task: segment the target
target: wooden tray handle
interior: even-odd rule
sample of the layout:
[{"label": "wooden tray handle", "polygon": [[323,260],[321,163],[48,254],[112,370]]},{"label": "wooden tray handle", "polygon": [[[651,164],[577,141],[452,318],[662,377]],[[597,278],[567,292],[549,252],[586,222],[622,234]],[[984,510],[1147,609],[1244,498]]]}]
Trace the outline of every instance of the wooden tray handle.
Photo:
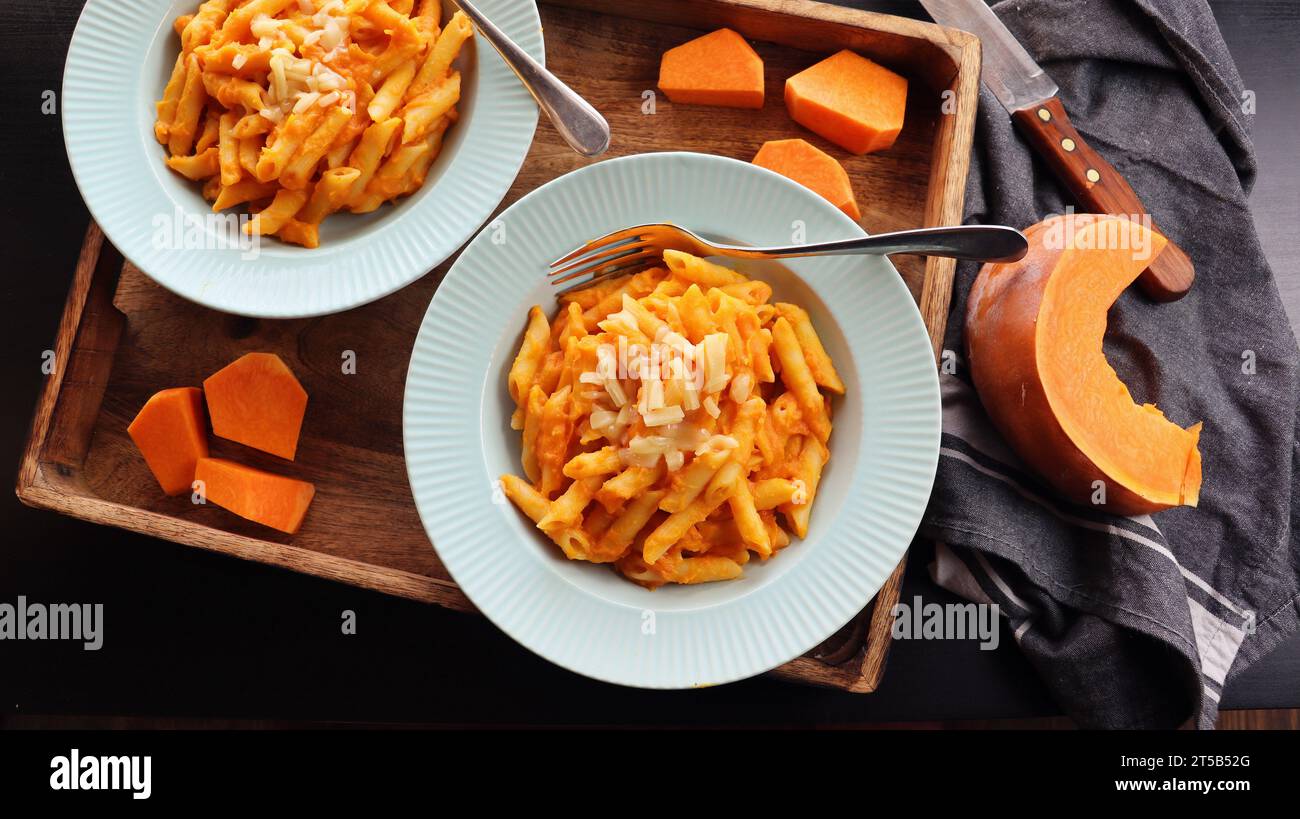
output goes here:
[{"label": "wooden tray handle", "polygon": [[[1042,103],[1014,112],[1012,119],[1033,148],[1043,157],[1059,180],[1066,185],[1082,206],[1093,212],[1121,215],[1142,215],[1148,212],[1129,184],[1113,167],[1085,142],[1070,121],[1058,97],[1051,97]],[[1137,283],[1152,300],[1164,302],[1173,301],[1185,295],[1192,285],[1195,275],[1193,264],[1184,251],[1170,240],[1166,248],[1141,275]]]}]

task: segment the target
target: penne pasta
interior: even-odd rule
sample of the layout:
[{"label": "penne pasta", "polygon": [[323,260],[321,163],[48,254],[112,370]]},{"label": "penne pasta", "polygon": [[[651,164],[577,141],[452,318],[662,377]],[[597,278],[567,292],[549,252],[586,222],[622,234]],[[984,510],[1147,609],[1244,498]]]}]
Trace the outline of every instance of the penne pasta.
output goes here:
[{"label": "penne pasta", "polygon": [[333,107],[321,119],[317,127],[302,143],[278,177],[281,185],[292,190],[302,189],[307,185],[309,177],[323,157],[338,134],[351,118],[351,112],[342,107]]},{"label": "penne pasta", "polygon": [[170,130],[186,79],[186,68],[185,53],[177,55],[171,75],[164,89],[163,96],[156,105],[155,137],[161,144],[168,145]]},{"label": "penne pasta", "polygon": [[219,136],[219,117],[210,108],[204,120],[204,126],[194,146],[194,154],[202,153],[217,143]]},{"label": "penne pasta", "polygon": [[235,4],[233,0],[208,0],[199,6],[196,14],[192,15],[180,31],[183,52],[188,53],[195,50],[199,46],[207,43],[224,22],[231,8]]},{"label": "penne pasta", "polygon": [[449,75],[452,62],[464,43],[473,33],[472,25],[464,13],[457,10],[438,36],[436,41],[418,70],[408,88],[408,99],[414,98],[428,91]]},{"label": "penne pasta", "polygon": [[257,213],[253,217],[244,227],[246,233],[263,235],[276,233],[290,219],[297,213],[306,202],[308,196],[305,191],[293,191],[283,188],[279,189],[270,205]]},{"label": "penne pasta", "polygon": [[538,437],[540,433],[547,395],[540,387],[534,384],[529,391],[527,402],[523,409],[525,413],[521,426],[523,431],[522,439],[521,464],[526,477],[536,485],[541,479],[541,469],[537,454]]},{"label": "penne pasta", "polygon": [[817,384],[837,394],[844,394],[845,387],[813,326],[807,312],[797,305],[786,303],[776,303],[776,307],[780,316],[789,321],[812,376]]},{"label": "penne pasta", "polygon": [[284,222],[275,234],[284,241],[310,248],[319,247],[319,238],[318,225],[313,223],[307,223],[292,217]]},{"label": "penne pasta", "polygon": [[499,478],[504,494],[528,517],[536,524],[542,520],[550,511],[550,501],[526,482],[513,475],[505,474]]},{"label": "penne pasta", "polygon": [[232,130],[233,135],[240,140],[268,133],[272,128],[272,123],[259,113],[253,112],[240,117]]},{"label": "penne pasta", "polygon": [[766,328],[762,328],[748,337],[746,347],[750,364],[756,378],[762,383],[775,383],[776,375],[772,363],[770,352],[772,341],[772,332]]},{"label": "penne pasta", "polygon": [[790,322],[782,316],[773,324],[773,345],[781,365],[781,379],[796,398],[803,417],[813,434],[823,443],[829,438],[830,424],[823,398],[819,392]]},{"label": "penne pasta", "polygon": [[358,169],[347,167],[339,167],[324,172],[313,188],[312,194],[307,203],[297,217],[307,224],[318,224],[328,215],[341,207],[353,183],[360,173]]},{"label": "penne pasta", "polygon": [[654,467],[645,467],[631,466],[605,482],[597,493],[596,498],[607,510],[612,512],[618,509],[631,498],[639,495],[659,480],[663,473],[662,464]]},{"label": "penne pasta", "polygon": [[540,307],[535,306],[529,310],[528,323],[523,334],[523,341],[507,376],[508,391],[517,406],[522,406],[544,359],[550,350],[551,338],[549,323]]},{"label": "penne pasta", "polygon": [[623,556],[637,535],[646,525],[654,514],[664,494],[663,490],[645,491],[618,514],[597,542],[592,557],[600,559],[596,562],[612,562]]},{"label": "penne pasta", "polygon": [[234,76],[205,71],[201,72],[203,88],[209,96],[228,108],[242,107],[245,111],[260,111],[265,105],[264,91],[257,83]]},{"label": "penne pasta", "polygon": [[768,510],[784,504],[792,503],[801,486],[794,481],[782,478],[770,478],[755,482],[751,487],[751,491],[755,506],[759,510]]},{"label": "penne pasta", "polygon": [[430,131],[426,138],[429,149],[412,164],[408,177],[408,194],[423,186],[428,170],[441,151],[445,134],[448,128],[455,118],[453,110],[439,120]]},{"label": "penne pasta", "polygon": [[360,141],[348,160],[348,166],[356,168],[361,172],[354,183],[346,203],[350,205],[360,202],[365,193],[366,188],[402,124],[402,119],[394,117],[379,123],[372,124],[363,133]]},{"label": "penne pasta", "polygon": [[168,149],[172,157],[182,156],[189,153],[195,139],[199,121],[206,98],[201,70],[196,56],[190,54],[186,59],[185,78],[175,108],[173,118],[167,129],[168,139]]},{"label": "penne pasta", "polygon": [[[181,46],[155,109],[154,136],[166,149],[165,164],[179,174],[204,183],[203,194],[219,210],[247,203],[252,210],[265,206],[256,232],[310,248],[319,245],[319,223],[338,209],[364,213],[421,189],[441,148],[445,132],[457,119],[461,75],[451,67],[473,30],[467,18],[459,12],[440,30],[441,2],[434,0],[208,0],[172,22]],[[285,190],[309,194],[298,214],[281,212],[303,197],[278,195]],[[274,188],[253,198],[250,181]],[[345,175],[325,176],[334,169],[349,169]]]},{"label": "penne pasta", "polygon": [[215,175],[219,172],[218,148],[212,147],[199,154],[191,156],[175,156],[167,158],[166,163],[169,168],[192,180],[201,180]]},{"label": "penne pasta", "polygon": [[743,274],[684,252],[673,250],[664,250],[664,260],[670,272],[674,274],[704,287],[715,288],[736,284],[742,284],[747,281]]},{"label": "penne pasta", "polygon": [[687,338],[693,343],[700,343],[705,336],[716,331],[712,311],[698,284],[692,282],[682,295],[678,303],[678,312],[681,318]]},{"label": "penne pasta", "polygon": [[544,530],[567,529],[578,523],[584,510],[601,484],[600,476],[575,479],[566,490],[552,503],[546,515],[536,523],[538,527]]},{"label": "penne pasta", "polygon": [[668,583],[698,583],[737,578],[754,555],[765,561],[792,542],[789,530],[805,537],[822,470],[829,457],[830,410],[808,360],[814,360],[824,381],[834,369],[823,366],[824,349],[808,340],[811,323],[805,311],[768,303],[771,288],[731,270],[680,252],[666,251],[666,268],[651,268],[561,299],[561,313],[550,322],[539,306],[530,310],[519,349],[507,375],[508,392],[516,407],[510,426],[521,431],[523,478],[509,494],[569,558],[609,564],[630,581],[652,588]]},{"label": "penne pasta", "polygon": [[720,286],[721,291],[750,305],[760,305],[769,301],[772,295],[772,287],[765,282],[754,280],[744,282]]},{"label": "penne pasta", "polygon": [[209,49],[200,55],[200,61],[205,72],[231,75],[247,80],[255,80],[269,70],[271,52],[255,44],[229,43],[218,48]]},{"label": "penne pasta", "polygon": [[274,197],[279,188],[271,183],[261,183],[253,179],[244,179],[230,186],[222,186],[220,191],[213,204],[213,211],[218,211],[249,202]]},{"label": "penne pasta", "polygon": [[806,437],[793,470],[796,480],[801,483],[803,491],[800,503],[790,502],[782,505],[781,509],[796,534],[801,538],[807,535],[813,501],[818,487],[823,469],[829,457],[829,453],[825,446],[814,438]]},{"label": "penne pasta", "polygon": [[422,38],[427,42],[435,41],[438,35],[441,12],[441,0],[419,0],[418,8],[415,18],[416,26]]},{"label": "penne pasta", "polygon": [[572,432],[572,425],[569,413],[568,404],[572,388],[566,385],[552,393],[543,406],[537,440],[537,457],[540,470],[540,490],[549,497],[561,488],[563,476],[562,471],[566,461],[569,438]]},{"label": "penne pasta", "polygon": [[709,484],[716,475],[719,469],[729,458],[729,449],[711,451],[696,457],[689,466],[682,470],[673,478],[672,489],[661,501],[660,508],[669,513],[679,512],[689,506]]},{"label": "penne pasta", "polygon": [[254,19],[262,15],[274,18],[297,0],[251,0],[227,15],[221,23],[220,29],[209,35],[214,46],[220,46],[230,42],[236,42],[246,39],[252,34],[251,27]]},{"label": "penne pasta", "polygon": [[235,113],[228,111],[219,116],[218,154],[221,183],[224,187],[236,184],[243,175],[243,169],[240,162],[240,144],[234,135],[233,130],[237,121]]},{"label": "penne pasta", "polygon": [[563,474],[567,477],[576,480],[592,478],[602,478],[622,470],[622,464],[615,446],[606,446],[601,449],[576,455],[567,462],[563,469]]},{"label": "penne pasta", "polygon": [[670,583],[692,584],[730,580],[739,577],[742,572],[741,564],[724,556],[705,555],[699,557],[682,559],[671,567],[671,572],[667,578]]},{"label": "penne pasta", "polygon": [[753,549],[765,560],[772,552],[769,535],[759,515],[747,480],[742,477],[735,482],[733,491],[728,497],[728,503],[742,540],[746,546]]},{"label": "penne pasta", "polygon": [[402,143],[409,143],[419,140],[429,133],[440,118],[447,114],[460,99],[461,79],[459,72],[453,71],[447,78],[427,92],[408,100],[402,108],[400,114],[403,120]]},{"label": "penne pasta", "polygon": [[367,112],[371,120],[377,122],[387,119],[403,101],[406,91],[414,77],[416,68],[414,62],[407,62],[387,76],[367,106]]},{"label": "penne pasta", "polygon": [[703,521],[715,509],[723,502],[725,497],[714,502],[704,497],[699,497],[684,509],[672,514],[654,529],[645,540],[642,555],[647,563],[652,564],[659,560],[673,545],[683,537],[688,529]]},{"label": "penne pasta", "polygon": [[367,188],[367,194],[379,204],[402,193],[406,188],[413,169],[423,156],[432,150],[432,145],[427,141],[399,147],[381,164]]}]

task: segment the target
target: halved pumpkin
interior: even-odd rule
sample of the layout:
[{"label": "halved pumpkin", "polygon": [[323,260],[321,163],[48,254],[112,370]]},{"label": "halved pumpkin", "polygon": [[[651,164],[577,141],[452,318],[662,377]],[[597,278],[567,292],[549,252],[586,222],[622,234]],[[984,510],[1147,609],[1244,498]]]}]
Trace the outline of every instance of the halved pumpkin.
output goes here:
[{"label": "halved pumpkin", "polygon": [[967,349],[974,384],[991,419],[1022,459],[1070,500],[1084,505],[1093,503],[1117,514],[1143,514],[1180,505],[1197,505],[1201,483],[1200,422],[1185,429],[1168,420],[1154,404],[1137,405],[1102,352],[1109,307],[1166,246],[1166,238],[1136,222],[1116,216],[1077,214],[1049,219],[1026,230],[1030,252],[1019,262],[984,265],[969,295],[966,330]]}]

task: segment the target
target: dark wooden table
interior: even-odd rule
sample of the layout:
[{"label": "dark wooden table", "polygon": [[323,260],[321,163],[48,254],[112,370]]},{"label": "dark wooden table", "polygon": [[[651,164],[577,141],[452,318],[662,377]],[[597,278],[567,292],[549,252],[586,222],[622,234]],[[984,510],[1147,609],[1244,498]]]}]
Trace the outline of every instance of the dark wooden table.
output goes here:
[{"label": "dark wooden table", "polygon": [[[0,723],[15,715],[126,715],[166,719],[529,724],[708,724],[812,725],[1044,716],[1060,713],[1008,637],[995,652],[981,652],[974,641],[900,642],[895,646],[882,690],[870,696],[852,695],[760,679],[700,692],[642,692],[587,681],[535,657],[483,620],[30,510],[6,490],[0,497],[0,599],[104,603],[104,649],[91,653],[64,642],[0,642]],[[0,291],[8,313],[0,329],[0,463],[16,467],[42,377],[42,352],[50,346],[88,217],[64,155],[59,117],[42,113],[42,94],[60,89],[64,55],[83,0],[7,0],[0,21],[0,76],[7,78],[6,123],[0,130],[3,258]],[[1258,107],[1255,132],[1262,171],[1253,198],[1259,230],[1293,318],[1300,317],[1300,173],[1295,162],[1300,139],[1300,54],[1300,3],[1283,0],[1223,0],[1211,3]],[[1285,644],[1226,691],[1225,708],[1300,707],[1300,641],[1299,637]],[[939,602],[951,599],[925,578],[925,548],[912,553],[904,595]],[[915,2],[860,0],[853,5],[920,17]],[[340,612],[351,609],[359,616],[357,636],[340,635]]]}]

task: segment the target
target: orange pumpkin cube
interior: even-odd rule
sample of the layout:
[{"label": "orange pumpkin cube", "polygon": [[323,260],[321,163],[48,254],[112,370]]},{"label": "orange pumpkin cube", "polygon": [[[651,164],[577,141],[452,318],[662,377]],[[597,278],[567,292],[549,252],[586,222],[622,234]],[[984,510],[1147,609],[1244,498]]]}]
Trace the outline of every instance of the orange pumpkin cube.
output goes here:
[{"label": "orange pumpkin cube", "polygon": [[785,100],[788,111],[795,121],[850,152],[862,154],[890,148],[903,127],[908,83],[905,78],[851,51],[843,50],[789,78],[785,87]]},{"label": "orange pumpkin cube", "polygon": [[308,396],[287,365],[276,355],[269,353],[249,353],[233,362],[204,381],[204,390],[213,431],[216,435],[290,460],[294,459]]},{"label": "orange pumpkin cube", "polygon": [[177,495],[188,491],[192,485],[198,460],[207,457],[209,452],[201,391],[191,386],[160,391],[148,400],[128,427],[128,433],[143,456],[149,468],[167,495]]},{"label": "orange pumpkin cube", "polygon": [[673,103],[745,108],[761,108],[764,100],[764,80],[762,59],[738,32],[724,28],[690,41],[665,52],[662,56],[658,86]]},{"label": "orange pumpkin cube", "polygon": [[765,142],[751,162],[772,170],[805,186],[829,201],[855,221],[861,220],[861,213],[856,203],[850,179],[844,167],[834,158],[802,139],[788,139]]},{"label": "orange pumpkin cube", "polygon": [[201,482],[202,491],[207,500],[239,516],[290,534],[298,531],[314,496],[314,484],[289,478],[219,458],[203,458],[197,464],[195,480]]}]

